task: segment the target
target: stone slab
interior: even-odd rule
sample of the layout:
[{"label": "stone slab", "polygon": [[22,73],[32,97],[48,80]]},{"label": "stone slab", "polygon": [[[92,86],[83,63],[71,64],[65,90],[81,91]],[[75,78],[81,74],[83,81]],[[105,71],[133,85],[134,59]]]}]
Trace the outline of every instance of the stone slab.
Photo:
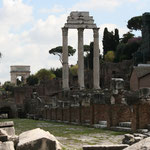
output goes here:
[{"label": "stone slab", "polygon": [[83,150],[121,150],[129,146],[126,144],[121,144],[119,145],[87,145],[83,146]]},{"label": "stone slab", "polygon": [[10,121],[6,122],[0,122],[0,128],[3,127],[13,127],[14,126],[14,122],[13,121]]},{"label": "stone slab", "polygon": [[0,143],[0,150],[15,150],[14,147],[14,143],[11,141],[6,142]]},{"label": "stone slab", "polygon": [[19,135],[19,142],[17,146],[17,150],[50,150],[48,149],[53,150],[61,150],[61,148],[60,144],[54,136],[47,131],[47,132],[39,128],[38,128],[24,132]]},{"label": "stone slab", "polygon": [[125,150],[150,150],[150,137],[149,137],[147,138],[146,138],[142,140],[141,141],[134,144],[124,149]]},{"label": "stone slab", "polygon": [[15,136],[15,128],[13,127],[7,127],[3,128],[0,128],[1,129],[2,129],[7,132],[8,135],[11,136]]}]

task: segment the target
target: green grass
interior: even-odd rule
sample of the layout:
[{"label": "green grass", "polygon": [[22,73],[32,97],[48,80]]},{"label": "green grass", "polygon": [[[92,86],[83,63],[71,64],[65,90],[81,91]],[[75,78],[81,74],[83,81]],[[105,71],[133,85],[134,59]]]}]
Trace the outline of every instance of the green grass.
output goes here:
[{"label": "green grass", "polygon": [[[96,138],[97,134],[102,135],[104,134],[108,136],[115,136],[122,135],[125,133],[123,132],[117,132],[108,130],[98,129],[83,126],[66,124],[62,123],[58,123],[47,121],[34,120],[26,119],[0,119],[0,123],[2,121],[14,121],[15,130],[17,135],[18,135],[23,132],[29,130],[36,128],[41,128],[45,130],[50,132],[52,134],[57,137],[63,137],[65,140],[60,141],[64,146],[63,150],[74,150],[76,149],[66,148],[70,146],[70,144],[72,145],[76,144],[76,145],[80,144],[81,146],[82,142],[80,138],[81,137],[83,136],[92,137],[96,139],[92,141],[85,140],[85,145],[90,144],[90,145],[97,144],[95,143],[104,140],[106,140],[106,138],[101,137],[97,137]],[[75,150],[80,150],[81,148],[80,146],[79,148]]]}]

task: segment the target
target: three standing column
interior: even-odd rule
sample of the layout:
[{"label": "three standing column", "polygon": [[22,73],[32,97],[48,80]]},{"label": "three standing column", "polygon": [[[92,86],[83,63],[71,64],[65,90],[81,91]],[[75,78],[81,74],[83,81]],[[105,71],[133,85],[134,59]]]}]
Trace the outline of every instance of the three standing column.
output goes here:
[{"label": "three standing column", "polygon": [[64,28],[66,27],[62,28],[63,40],[62,38],[63,43],[61,44],[63,44],[62,51],[63,52],[62,54],[63,72],[62,77],[63,81],[62,79],[63,83],[62,82],[63,86],[64,91],[65,90],[69,90],[69,73],[68,58],[68,28]]},{"label": "three standing column", "polygon": [[84,81],[84,55],[83,52],[84,54],[83,41],[83,33],[84,29],[82,28],[78,28],[78,82],[80,90],[81,90],[85,88]]},{"label": "three standing column", "polygon": [[[99,66],[99,28],[95,28],[93,29],[94,45],[94,50],[93,67],[93,88],[96,89],[100,89],[100,85]],[[81,90],[85,88],[84,81],[84,55],[83,38],[83,34],[84,28],[78,28],[78,82],[80,90]],[[63,53],[62,57],[63,63],[63,77],[62,75],[63,83],[63,89],[65,90],[69,90],[69,74],[68,57],[68,28],[64,28],[66,27],[62,28],[63,40]]]},{"label": "three standing column", "polygon": [[94,44],[94,51],[93,66],[93,88],[96,89],[100,89],[100,84],[99,80],[100,82],[99,69],[100,69],[99,64],[99,28],[94,28],[93,30]]}]

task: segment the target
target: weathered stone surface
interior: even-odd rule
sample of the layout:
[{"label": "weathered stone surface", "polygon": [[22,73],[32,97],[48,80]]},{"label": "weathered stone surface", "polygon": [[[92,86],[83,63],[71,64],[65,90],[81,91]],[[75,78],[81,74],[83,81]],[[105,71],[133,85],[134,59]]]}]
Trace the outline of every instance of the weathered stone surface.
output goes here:
[{"label": "weathered stone surface", "polygon": [[83,146],[83,150],[121,150],[129,146],[125,144],[119,144],[121,145],[117,144],[119,145],[87,145]]},{"label": "weathered stone surface", "polygon": [[14,122],[13,121],[9,121],[7,122],[0,122],[0,127],[10,127],[14,126]]},{"label": "weathered stone surface", "polygon": [[134,135],[130,134],[126,134],[125,133],[124,138],[122,141],[123,144],[127,144],[131,145],[136,142],[135,141]]},{"label": "weathered stone surface", "polygon": [[15,134],[15,130],[13,121],[9,121],[7,122],[0,122],[0,135],[14,136]]},{"label": "weathered stone surface", "polygon": [[15,136],[15,128],[13,127],[7,127],[3,128],[0,128],[6,131],[9,136]]},{"label": "weathered stone surface", "polygon": [[146,138],[137,143],[133,144],[133,145],[126,148],[123,150],[150,150],[150,137],[148,138]]},{"label": "weathered stone surface", "polygon": [[61,150],[61,148],[60,144],[54,136],[47,131],[47,132],[39,128],[34,129],[29,131],[27,131],[19,135],[19,142],[17,146],[17,150]]},{"label": "weathered stone surface", "polygon": [[76,28],[75,29],[79,28],[83,28],[90,29],[97,28],[96,24],[95,24],[92,16],[89,16],[89,12],[81,11],[73,11],[69,14],[71,15],[69,17],[68,15],[67,22],[65,25],[66,28],[74,28],[72,29]]},{"label": "weathered stone surface", "polygon": [[14,143],[11,141],[6,142],[0,143],[0,150],[15,150],[14,147]]},{"label": "weathered stone surface", "polygon": [[141,88],[140,91],[140,96],[139,94],[140,98],[149,98],[150,96],[150,88]]}]

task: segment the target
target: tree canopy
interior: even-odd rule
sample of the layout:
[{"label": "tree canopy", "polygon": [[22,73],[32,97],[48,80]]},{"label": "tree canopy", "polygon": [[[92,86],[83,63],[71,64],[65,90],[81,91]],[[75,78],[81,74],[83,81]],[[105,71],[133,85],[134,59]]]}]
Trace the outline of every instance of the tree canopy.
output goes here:
[{"label": "tree canopy", "polygon": [[113,31],[109,32],[107,28],[104,29],[103,38],[103,42],[102,40],[103,44],[103,52],[104,56],[108,51],[112,50],[110,51],[115,51],[117,46],[119,42],[119,33],[118,29],[115,29],[115,34]]},{"label": "tree canopy", "polygon": [[132,30],[141,30],[142,28],[142,16],[134,16],[136,17],[132,17],[129,21],[128,19],[127,27]]},{"label": "tree canopy", "polygon": [[27,84],[32,86],[38,84],[39,79],[34,75],[30,75],[27,79],[27,81],[26,79]]},{"label": "tree canopy", "polygon": [[[54,55],[58,55],[59,57],[60,62],[62,63],[62,46],[57,46],[59,47],[52,48],[50,51],[49,49],[49,53]],[[73,56],[76,51],[77,50],[72,47],[72,46],[68,46],[68,56]]]},{"label": "tree canopy", "polygon": [[49,70],[45,69],[41,69],[34,75],[41,81],[45,81],[50,80],[56,77],[54,73],[53,73]]},{"label": "tree canopy", "polygon": [[134,36],[134,34],[130,32],[126,32],[128,33],[123,34],[123,36],[120,41],[122,43],[127,43],[129,39],[133,38]]}]

